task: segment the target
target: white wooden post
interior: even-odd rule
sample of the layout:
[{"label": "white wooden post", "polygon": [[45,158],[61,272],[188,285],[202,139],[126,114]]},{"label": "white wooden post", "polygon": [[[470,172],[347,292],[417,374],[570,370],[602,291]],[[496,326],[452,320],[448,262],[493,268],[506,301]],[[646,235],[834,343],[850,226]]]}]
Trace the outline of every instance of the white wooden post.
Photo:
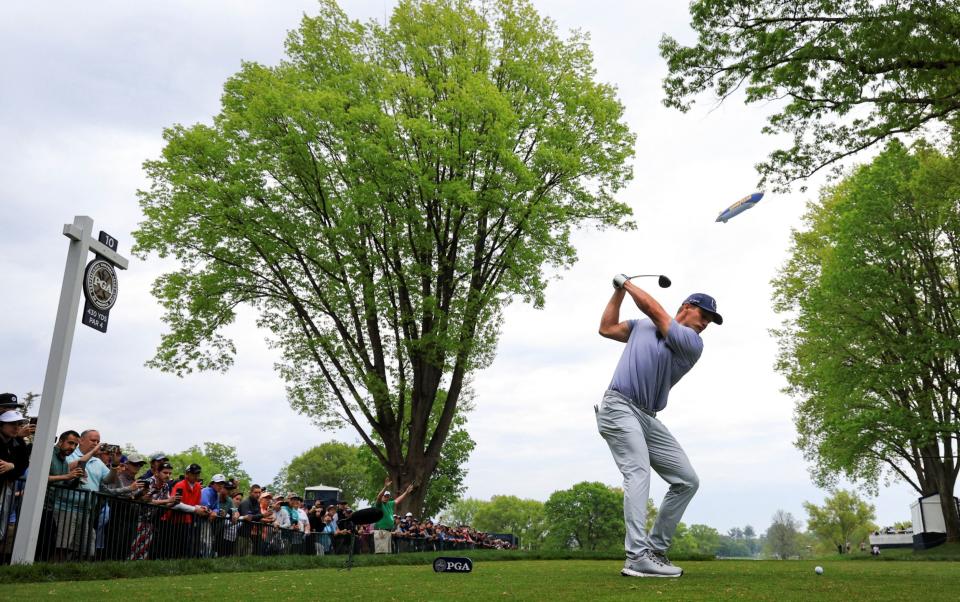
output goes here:
[{"label": "white wooden post", "polygon": [[93,237],[93,220],[86,216],[76,216],[73,223],[64,225],[63,234],[70,239],[60,298],[44,382],[26,485],[24,491],[12,555],[12,564],[32,564],[35,555],[54,444],[78,312],[85,266],[89,252],[94,251],[121,269],[127,269],[128,261]]}]

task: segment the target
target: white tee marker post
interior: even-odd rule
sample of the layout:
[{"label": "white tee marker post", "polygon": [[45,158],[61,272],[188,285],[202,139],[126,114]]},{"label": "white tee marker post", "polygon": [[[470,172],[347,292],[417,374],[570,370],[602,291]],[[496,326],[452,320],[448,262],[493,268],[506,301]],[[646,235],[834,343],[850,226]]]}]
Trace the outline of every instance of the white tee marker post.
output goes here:
[{"label": "white tee marker post", "polygon": [[[12,555],[12,564],[32,564],[34,560],[53,449],[77,317],[81,291],[86,293],[87,301],[84,311],[83,323],[105,333],[109,311],[117,297],[117,280],[114,266],[125,270],[128,266],[128,260],[116,253],[117,241],[102,231],[98,239],[92,238],[93,220],[86,216],[75,216],[73,224],[64,224],[63,234],[70,239],[60,298],[42,392],[37,425]],[[97,256],[84,270],[88,255],[92,250]]]}]

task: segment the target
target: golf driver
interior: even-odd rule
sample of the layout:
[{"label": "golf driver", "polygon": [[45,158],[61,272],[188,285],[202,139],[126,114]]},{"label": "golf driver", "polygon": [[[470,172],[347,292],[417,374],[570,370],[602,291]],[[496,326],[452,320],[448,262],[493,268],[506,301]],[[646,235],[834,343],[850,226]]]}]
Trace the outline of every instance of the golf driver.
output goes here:
[{"label": "golf driver", "polygon": [[[659,286],[662,288],[667,288],[671,286],[671,281],[666,275],[644,274],[639,275],[629,276],[621,275],[615,276],[613,283],[615,288],[619,288],[625,282],[634,278],[647,277],[657,277]],[[622,276],[623,278],[622,282],[618,282]]]}]

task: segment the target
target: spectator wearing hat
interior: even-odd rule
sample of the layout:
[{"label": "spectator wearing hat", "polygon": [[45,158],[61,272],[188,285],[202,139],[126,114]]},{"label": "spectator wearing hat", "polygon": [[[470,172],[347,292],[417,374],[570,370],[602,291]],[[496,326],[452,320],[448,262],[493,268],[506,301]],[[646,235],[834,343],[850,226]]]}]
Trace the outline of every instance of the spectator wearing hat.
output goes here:
[{"label": "spectator wearing hat", "polygon": [[273,498],[270,507],[274,514],[274,525],[280,528],[289,529],[293,523],[289,507],[289,503],[283,494],[278,493]]},{"label": "spectator wearing hat", "polygon": [[374,543],[375,553],[392,553],[392,540],[391,533],[394,529],[394,512],[396,504],[401,503],[414,488],[414,483],[409,484],[401,494],[395,500],[391,499],[391,494],[388,489],[392,482],[388,476],[384,482],[384,486],[378,494],[373,507],[381,509],[384,515],[374,526]]},{"label": "spectator wearing hat", "polygon": [[306,534],[310,533],[310,523],[307,511],[302,507],[303,502],[302,498],[298,494],[290,494],[289,498],[291,507],[297,514],[296,522],[299,526],[298,528],[302,533]]},{"label": "spectator wearing hat", "polygon": [[[129,543],[132,539],[137,527],[138,519],[136,507],[128,504],[117,504],[102,538],[98,532],[98,552],[103,547],[105,559],[120,560],[125,558],[129,550]],[[147,493],[147,487],[143,479],[137,479],[137,474],[145,464],[145,460],[138,454],[132,453],[127,456],[121,456],[115,473],[104,478],[101,484],[101,491],[119,498],[128,499],[139,499]]]},{"label": "spectator wearing hat", "polygon": [[101,484],[101,490],[114,496],[134,499],[147,492],[145,483],[137,479],[137,474],[146,462],[138,453],[132,453],[126,456],[121,456],[119,464],[115,472],[105,477]]},{"label": "spectator wearing hat", "polygon": [[[26,425],[23,417],[18,411],[0,408],[0,544],[6,540],[6,529],[14,506],[16,482],[26,471],[33,446],[25,440],[34,434],[36,425]],[[13,398],[16,403],[16,396],[12,394],[2,394]]]},{"label": "spectator wearing hat", "polygon": [[220,515],[221,505],[227,498],[227,478],[222,474],[219,473],[212,476],[208,486],[202,489],[201,494],[200,504],[206,508],[211,514]]},{"label": "spectator wearing hat", "polygon": [[243,495],[238,489],[238,484],[235,478],[228,478],[224,484],[224,489],[226,493],[225,497],[221,499],[221,507],[232,511],[236,511],[239,505],[239,501],[235,503],[233,498],[237,495],[240,495],[240,501],[242,501]]},{"label": "spectator wearing hat", "polygon": [[179,503],[174,506],[174,511],[166,513],[161,520],[168,520],[172,527],[171,532],[175,534],[176,541],[171,542],[180,549],[173,550],[177,557],[194,557],[197,550],[198,532],[192,516],[203,517],[209,514],[207,508],[201,504],[202,485],[199,481],[202,470],[199,464],[191,463],[186,469],[183,479],[174,484],[171,488],[172,495],[180,497]]},{"label": "spectator wearing hat", "polygon": [[236,543],[238,540],[238,533],[241,522],[239,519],[239,508],[244,499],[241,491],[237,490],[237,485],[234,480],[230,480],[227,484],[228,494],[227,499],[222,502],[225,508],[228,501],[230,504],[230,522],[223,522],[223,534],[218,551],[218,555],[222,557],[233,556],[236,552]]},{"label": "spectator wearing hat", "polygon": [[152,478],[159,469],[162,464],[169,462],[169,458],[162,452],[159,452],[150,457],[150,467],[147,472],[143,476],[143,478]]},{"label": "spectator wearing hat", "polygon": [[208,520],[203,522],[199,525],[200,533],[200,557],[212,557],[214,553],[214,541],[219,541],[223,527],[222,523],[214,521],[218,517],[230,518],[229,511],[223,508],[222,504],[228,499],[226,486],[227,482],[225,475],[219,473],[211,476],[210,484],[202,489],[201,494],[200,505],[208,511]]},{"label": "spectator wearing hat", "polygon": [[335,534],[336,530],[333,524],[333,516],[329,513],[324,513],[322,520],[324,525],[323,529],[321,531],[318,539],[320,548],[322,550],[321,555],[332,553],[333,535]]},{"label": "spectator wearing hat", "polygon": [[334,553],[340,554],[349,553],[351,542],[356,546],[356,540],[357,528],[352,519],[352,511],[348,506],[337,510],[338,521],[334,536]]},{"label": "spectator wearing hat", "polygon": [[173,514],[173,523],[189,525],[193,523],[193,514],[200,516],[206,516],[209,512],[206,507],[201,503],[200,499],[203,494],[203,486],[200,482],[200,474],[202,470],[199,464],[194,463],[189,466],[183,476],[183,480],[177,482],[170,489],[174,496],[180,495],[180,503],[174,507],[182,512]]},{"label": "spectator wearing hat", "polygon": [[22,412],[23,406],[16,395],[12,393],[2,393],[0,396],[0,414],[10,411]]},{"label": "spectator wearing hat", "polygon": [[[154,552],[154,538],[158,540],[158,558],[163,556],[165,543],[164,539],[165,535],[162,531],[157,533],[154,519],[156,515],[153,511],[146,509],[141,512],[136,534],[128,558],[132,560],[149,558]],[[168,462],[156,463],[154,473],[149,479],[145,497],[152,506],[172,507],[180,502],[180,498],[172,494],[170,481],[173,471],[172,465]]]},{"label": "spectator wearing hat", "polygon": [[299,533],[294,538],[294,553],[300,554],[304,553],[305,542],[312,541],[310,523],[307,511],[302,506],[302,497],[295,493],[288,494],[291,512],[291,517],[293,521],[292,527]]}]

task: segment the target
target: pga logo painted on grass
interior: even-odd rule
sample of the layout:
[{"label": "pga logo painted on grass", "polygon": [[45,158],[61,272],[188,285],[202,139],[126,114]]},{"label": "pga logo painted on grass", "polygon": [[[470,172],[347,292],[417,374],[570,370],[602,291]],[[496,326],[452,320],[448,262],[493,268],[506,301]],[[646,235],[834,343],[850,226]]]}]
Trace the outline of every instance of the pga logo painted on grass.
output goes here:
[{"label": "pga logo painted on grass", "polygon": [[433,567],[435,572],[444,572],[467,573],[472,572],[472,562],[469,558],[461,557],[439,557],[433,561]]}]

